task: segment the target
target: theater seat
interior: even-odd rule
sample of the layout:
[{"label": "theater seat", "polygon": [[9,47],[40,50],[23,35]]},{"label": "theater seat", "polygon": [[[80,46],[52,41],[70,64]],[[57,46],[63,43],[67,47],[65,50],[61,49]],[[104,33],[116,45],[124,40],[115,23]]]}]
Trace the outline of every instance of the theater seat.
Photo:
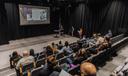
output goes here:
[{"label": "theater seat", "polygon": [[35,64],[36,63],[31,63],[24,65],[20,65],[20,76],[31,76],[31,72],[33,68],[34,70]]},{"label": "theater seat", "polygon": [[45,58],[45,54],[40,54],[37,59],[38,60]]},{"label": "theater seat", "polygon": [[56,58],[57,60],[63,57],[64,57],[64,53],[62,52],[63,53],[58,53],[56,56]]},{"label": "theater seat", "polygon": [[38,76],[41,69],[42,71],[43,67],[42,65],[41,67],[39,67],[35,69],[34,68],[31,72],[31,76]]},{"label": "theater seat", "polygon": [[59,63],[60,65],[67,62],[67,57],[65,57],[61,59],[60,58]]},{"label": "theater seat", "polygon": [[45,64],[45,58],[41,59],[36,61],[36,67],[40,67],[40,66]]}]

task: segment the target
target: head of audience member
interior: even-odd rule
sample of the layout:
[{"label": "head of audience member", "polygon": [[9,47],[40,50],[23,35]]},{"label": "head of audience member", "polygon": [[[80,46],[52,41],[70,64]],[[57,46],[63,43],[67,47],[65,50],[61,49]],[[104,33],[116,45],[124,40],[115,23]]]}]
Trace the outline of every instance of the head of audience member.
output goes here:
[{"label": "head of audience member", "polygon": [[82,48],[82,43],[80,42],[78,42],[79,48]]},{"label": "head of audience member", "polygon": [[68,41],[65,41],[65,46],[68,47],[69,45]]},{"label": "head of audience member", "polygon": [[97,36],[97,34],[95,33],[93,33],[93,37],[96,38]]},{"label": "head of audience member", "polygon": [[17,57],[18,55],[17,51],[15,51],[12,53],[12,57]]},{"label": "head of audience member", "polygon": [[60,45],[57,44],[54,46],[58,47]]},{"label": "head of audience member", "polygon": [[60,42],[59,40],[59,44],[62,44],[61,40]]},{"label": "head of audience member", "polygon": [[78,51],[77,56],[80,57],[84,55],[85,51],[85,49],[82,49]]},{"label": "head of audience member", "polygon": [[56,60],[54,56],[49,56],[47,59],[48,67],[49,69],[53,69],[54,67],[55,65],[56,67]]},{"label": "head of audience member", "polygon": [[96,76],[96,69],[95,65],[89,62],[85,62],[80,65],[81,76]]},{"label": "head of audience member", "polygon": [[52,47],[56,46],[55,45],[55,44],[56,43],[52,42]]},{"label": "head of audience member", "polygon": [[50,45],[49,44],[46,48],[47,51],[52,51],[52,49]]},{"label": "head of audience member", "polygon": [[102,36],[101,33],[98,33],[97,36],[100,37]]},{"label": "head of audience member", "polygon": [[30,56],[34,56],[35,55],[34,50],[35,49],[30,49]]},{"label": "head of audience member", "polygon": [[104,36],[104,39],[108,41],[109,42],[110,41],[110,37],[106,36]]},{"label": "head of audience member", "polygon": [[28,57],[29,56],[29,52],[26,50],[24,51],[23,52],[23,57]]}]

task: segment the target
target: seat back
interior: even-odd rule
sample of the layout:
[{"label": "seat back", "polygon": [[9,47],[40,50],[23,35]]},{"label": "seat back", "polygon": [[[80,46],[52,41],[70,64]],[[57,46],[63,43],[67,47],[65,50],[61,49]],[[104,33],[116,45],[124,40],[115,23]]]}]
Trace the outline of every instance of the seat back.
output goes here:
[{"label": "seat back", "polygon": [[21,63],[20,68],[20,76],[30,76],[31,72],[30,74],[31,71],[34,67],[34,62],[31,63],[23,65]]},{"label": "seat back", "polygon": [[39,60],[45,58],[45,54],[40,54],[38,58],[36,59]]},{"label": "seat back", "polygon": [[10,64],[11,68],[15,68],[17,63],[21,58],[22,57],[17,57],[15,58],[14,58],[10,60]]},{"label": "seat back", "polygon": [[62,51],[60,54],[59,52],[56,56],[56,60],[57,60],[64,57],[64,53]]},{"label": "seat back", "polygon": [[42,71],[43,67],[39,67],[37,68],[32,70],[31,72],[31,76],[38,76],[41,69]]},{"label": "seat back", "polygon": [[45,64],[45,58],[43,59],[37,60],[36,63],[36,67],[40,67],[40,66]]},{"label": "seat back", "polygon": [[111,42],[112,44],[124,38],[124,34],[121,34],[116,36],[112,38],[111,37]]},{"label": "seat back", "polygon": [[59,65],[60,65],[67,62],[67,57],[65,57],[59,60]]}]

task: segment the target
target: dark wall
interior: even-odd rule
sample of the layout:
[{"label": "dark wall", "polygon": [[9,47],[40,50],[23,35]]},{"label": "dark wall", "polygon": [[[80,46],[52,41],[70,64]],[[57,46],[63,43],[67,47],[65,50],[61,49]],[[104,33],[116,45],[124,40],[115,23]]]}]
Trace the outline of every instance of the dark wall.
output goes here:
[{"label": "dark wall", "polygon": [[[70,5],[73,7],[68,7],[68,12],[66,13],[70,16],[67,17],[67,19],[69,23],[66,25],[70,26],[70,30],[69,31],[71,30],[71,26],[74,26],[76,30],[82,26],[85,27],[86,33],[87,36],[91,36],[93,32],[99,33],[99,32],[103,34],[107,33],[108,30],[111,29],[114,35],[117,35],[121,33],[126,33],[126,32],[128,29],[128,2],[123,0],[119,1],[121,0],[103,0],[101,1],[90,0],[86,1],[77,3]],[[76,32],[75,30],[75,34],[77,34],[77,30]],[[67,22],[66,20],[65,22]]]}]

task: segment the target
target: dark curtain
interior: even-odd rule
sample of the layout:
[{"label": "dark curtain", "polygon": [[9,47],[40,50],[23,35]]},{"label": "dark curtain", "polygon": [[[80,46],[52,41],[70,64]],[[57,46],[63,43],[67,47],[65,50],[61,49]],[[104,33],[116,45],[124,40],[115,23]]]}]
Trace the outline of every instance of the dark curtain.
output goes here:
[{"label": "dark curtain", "polygon": [[8,32],[5,30],[8,30],[7,21],[6,11],[4,5],[4,3],[0,3],[0,44],[3,44],[8,43],[8,35],[7,37]]},{"label": "dark curtain", "polygon": [[113,34],[116,35],[123,33],[127,33],[126,32],[128,29],[128,8],[127,4],[128,4],[127,2],[119,1],[112,1],[108,3],[107,4],[107,5],[99,7],[95,8],[97,7],[90,7],[91,11],[93,14],[94,21],[92,22],[94,23],[93,26],[94,32],[101,32],[103,34],[107,33],[107,32],[109,29],[112,30]]},{"label": "dark curtain", "polygon": [[72,29],[72,25],[75,29],[74,34],[76,36],[78,36],[78,31],[82,26],[85,31],[86,36],[89,36],[90,35],[91,27],[89,23],[89,20],[87,20],[88,16],[86,15],[90,15],[88,11],[90,9],[87,9],[87,7],[85,3],[75,3],[77,4],[67,6],[65,9],[65,14],[62,15],[62,18],[64,18],[63,21],[64,19],[63,24],[64,25],[68,27],[66,28],[65,28],[68,32],[68,34],[71,34]]},{"label": "dark curtain", "polygon": [[[72,7],[68,7],[66,14],[69,16],[65,17],[68,19],[65,22],[65,25],[68,25],[69,32],[71,32],[71,26],[74,26],[76,31],[75,30],[75,34],[78,34],[77,31],[82,25],[84,27],[86,36],[90,36],[94,33],[99,33],[103,34],[103,35],[107,33],[109,29],[112,31],[113,35],[117,35],[123,33],[128,33],[126,32],[128,29],[128,2],[126,1],[120,1],[116,0],[112,1],[111,0],[107,2],[103,2],[106,1],[104,0],[101,2],[97,2],[99,1],[95,2],[94,0],[88,0],[88,1],[88,2],[82,2],[74,4],[72,4]],[[66,22],[67,22],[69,23],[66,24]],[[91,1],[93,2],[89,2],[90,1]]]},{"label": "dark curtain", "polygon": [[16,9],[16,4],[10,3],[5,3],[5,7],[7,12],[7,17],[8,21],[7,19],[8,23],[8,27],[7,30],[8,28],[7,33],[8,31],[8,36],[9,40],[16,39],[19,37],[19,31],[18,24],[19,26],[18,13],[18,9]]}]

